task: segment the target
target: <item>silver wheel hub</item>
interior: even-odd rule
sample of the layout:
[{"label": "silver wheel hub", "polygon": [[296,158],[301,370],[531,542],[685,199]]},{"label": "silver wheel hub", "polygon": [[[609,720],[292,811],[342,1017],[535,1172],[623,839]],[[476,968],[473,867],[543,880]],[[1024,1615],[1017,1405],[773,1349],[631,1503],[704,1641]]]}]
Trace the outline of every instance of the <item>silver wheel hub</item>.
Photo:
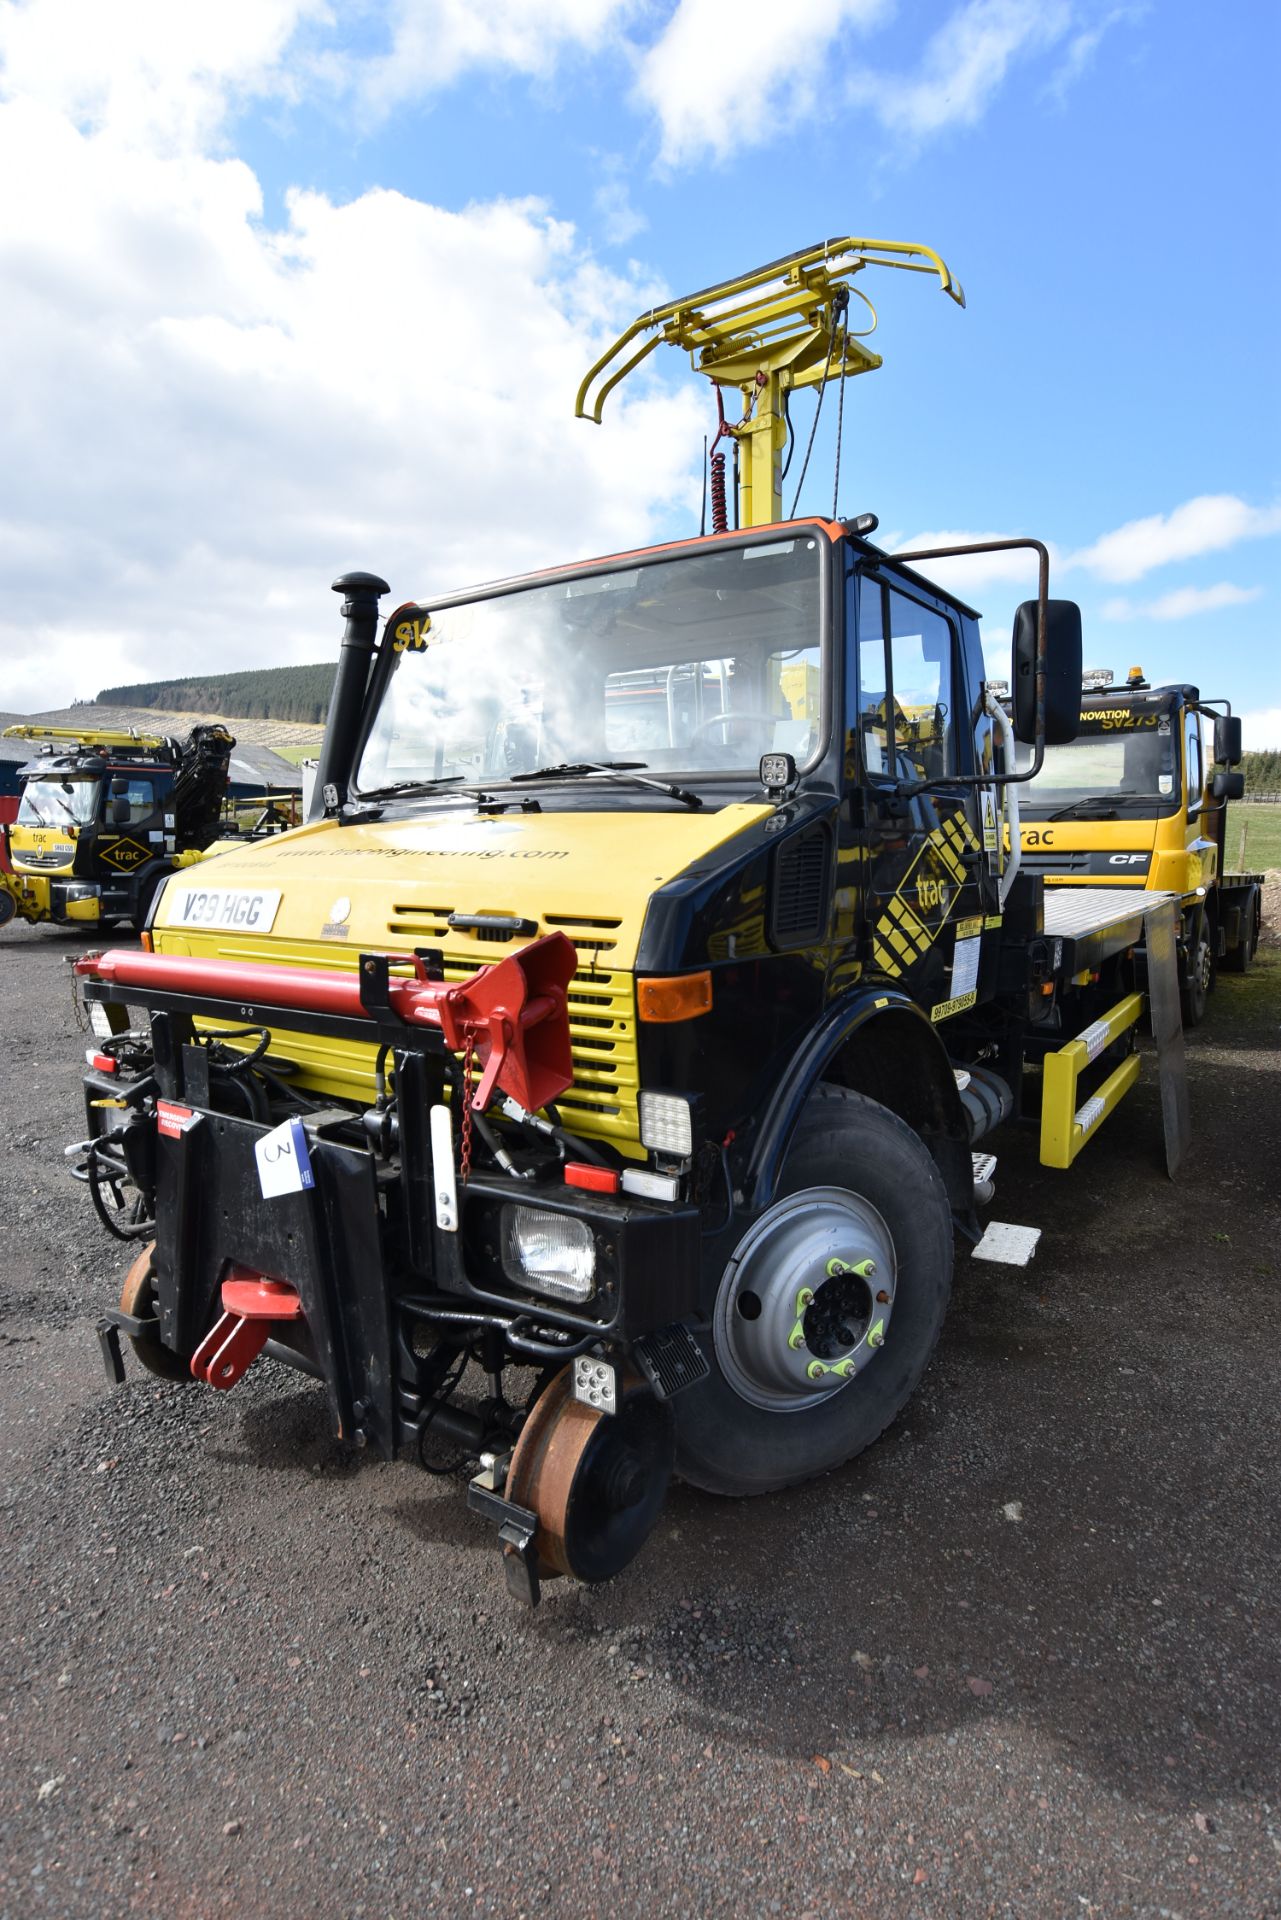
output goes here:
[{"label": "silver wheel hub", "polygon": [[745,1234],[725,1271],[714,1308],[713,1333],[718,1360],[730,1385],[747,1402],[774,1412],[809,1408],[843,1390],[875,1357],[887,1336],[893,1309],[897,1275],[893,1242],[882,1215],[865,1199],[843,1188],[818,1186],[793,1195],[769,1209]]}]

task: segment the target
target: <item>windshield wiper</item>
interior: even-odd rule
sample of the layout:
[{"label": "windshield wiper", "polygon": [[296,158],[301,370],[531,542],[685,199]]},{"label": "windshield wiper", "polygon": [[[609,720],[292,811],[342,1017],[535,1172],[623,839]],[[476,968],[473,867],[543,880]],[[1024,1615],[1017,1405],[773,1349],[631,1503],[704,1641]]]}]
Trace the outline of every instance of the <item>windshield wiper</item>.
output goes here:
[{"label": "windshield wiper", "polygon": [[362,790],[355,797],[358,801],[389,798],[401,794],[428,792],[440,786],[462,782],[466,776],[460,774],[423,779],[410,779],[398,781],[386,786]]},{"label": "windshield wiper", "polygon": [[649,777],[633,770],[645,767],[646,762],[625,762],[593,763],[583,762],[558,764],[507,777],[507,784],[519,784],[529,781],[556,778],[576,778],[593,774],[600,774],[621,779],[621,783],[658,791],[693,808],[701,808],[704,803],[700,795],[675,784]]},{"label": "windshield wiper", "polygon": [[[1112,803],[1118,799],[1127,799],[1140,797],[1128,795],[1107,793],[1088,796],[1068,804],[1047,816],[1048,820],[1054,821],[1066,818],[1080,810],[1107,807],[1111,817],[1116,817],[1116,808]],[[1107,813],[1099,817],[1108,817]]]}]

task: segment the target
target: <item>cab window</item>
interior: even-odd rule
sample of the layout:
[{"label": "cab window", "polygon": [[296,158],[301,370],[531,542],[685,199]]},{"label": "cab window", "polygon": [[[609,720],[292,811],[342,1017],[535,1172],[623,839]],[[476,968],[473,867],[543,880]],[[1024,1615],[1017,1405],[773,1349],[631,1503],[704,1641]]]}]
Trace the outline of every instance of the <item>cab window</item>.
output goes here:
[{"label": "cab window", "polygon": [[[125,783],[117,775],[112,782],[111,800],[113,821],[117,824],[132,824],[150,817],[156,810],[154,781],[130,775]],[[117,808],[122,812],[121,802],[128,809],[127,820],[118,817]]]},{"label": "cab window", "polygon": [[878,579],[864,575],[860,588],[858,642],[858,721],[864,768],[869,775],[898,779],[939,779],[955,773],[958,769],[953,628],[948,618]]},{"label": "cab window", "polygon": [[1188,712],[1186,722],[1186,772],[1188,803],[1193,806],[1201,797],[1205,782],[1199,719],[1195,712]]}]

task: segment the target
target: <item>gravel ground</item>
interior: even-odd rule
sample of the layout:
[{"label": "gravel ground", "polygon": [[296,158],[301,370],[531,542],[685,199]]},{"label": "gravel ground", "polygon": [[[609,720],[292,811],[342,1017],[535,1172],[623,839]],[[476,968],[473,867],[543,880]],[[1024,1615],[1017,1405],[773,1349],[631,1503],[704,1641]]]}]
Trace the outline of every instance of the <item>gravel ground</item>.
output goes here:
[{"label": "gravel ground", "polygon": [[122,1390],[105,1386],[92,1325],[126,1265],[63,1170],[61,1146],[77,1134],[81,1040],[72,1017],[65,934],[17,926],[0,935],[5,1044],[0,1067],[11,1131],[0,1324],[0,1435],[8,1467],[3,1528],[0,1913],[7,1915],[461,1915],[1042,1916],[1281,1916],[1281,1585],[1277,1531],[1281,955],[1271,948],[1247,980],[1223,980],[1189,1055],[1198,1149],[1176,1187],[1162,1176],[1157,1098],[1146,1085],[1067,1176],[1040,1170],[1026,1134],[1003,1143],[995,1213],[1046,1229],[1038,1259],[1025,1274],[961,1262],[954,1308],[924,1387],[894,1433],[853,1467],[799,1493],[738,1505],[676,1489],[646,1553],[607,1588],[552,1587],[533,1616],[506,1597],[490,1530],[466,1512],[460,1485],[348,1456],[326,1437],[318,1388],[263,1361],[231,1395],[161,1385],[134,1369]]}]

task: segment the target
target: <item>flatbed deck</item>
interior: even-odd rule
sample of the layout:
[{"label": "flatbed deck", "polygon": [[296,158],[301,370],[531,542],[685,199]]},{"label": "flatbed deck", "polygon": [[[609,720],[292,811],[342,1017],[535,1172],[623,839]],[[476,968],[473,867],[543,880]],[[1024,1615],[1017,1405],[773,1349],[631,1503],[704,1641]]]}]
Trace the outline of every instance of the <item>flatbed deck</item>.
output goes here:
[{"label": "flatbed deck", "polygon": [[1044,907],[1045,937],[1065,942],[1060,963],[1069,974],[1079,972],[1142,940],[1145,917],[1156,909],[1179,906],[1181,897],[1175,893],[1134,888],[1119,889],[1115,887],[1046,888]]}]

